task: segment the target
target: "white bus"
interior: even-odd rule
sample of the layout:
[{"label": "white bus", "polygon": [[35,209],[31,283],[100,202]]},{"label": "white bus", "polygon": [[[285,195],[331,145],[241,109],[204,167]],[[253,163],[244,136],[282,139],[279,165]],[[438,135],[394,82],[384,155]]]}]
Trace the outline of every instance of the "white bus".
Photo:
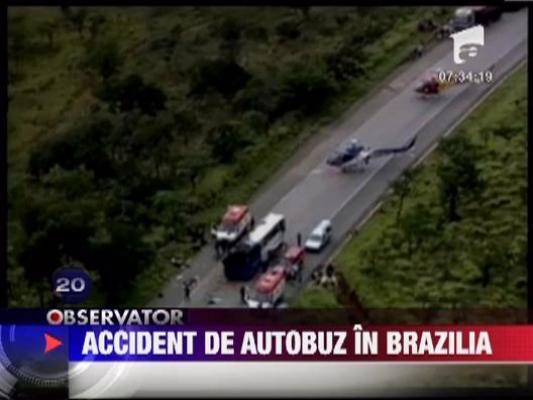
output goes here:
[{"label": "white bus", "polygon": [[259,244],[261,251],[261,261],[264,263],[268,261],[274,252],[276,252],[284,244],[284,235],[286,227],[285,224],[285,217],[281,214],[270,213],[266,215],[249,235],[248,240],[251,244]]}]

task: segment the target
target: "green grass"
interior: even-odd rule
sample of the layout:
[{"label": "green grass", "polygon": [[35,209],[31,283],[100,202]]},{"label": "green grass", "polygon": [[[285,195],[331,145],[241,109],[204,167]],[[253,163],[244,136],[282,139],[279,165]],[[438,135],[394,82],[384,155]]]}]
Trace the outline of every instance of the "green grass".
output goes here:
[{"label": "green grass", "polygon": [[[527,210],[525,196],[527,189],[527,131],[526,127],[527,69],[522,68],[510,77],[456,129],[456,134],[466,136],[483,150],[477,164],[486,186],[478,200],[462,205],[463,219],[459,222],[445,225],[439,240],[454,246],[446,253],[431,250],[435,239],[428,238],[411,258],[405,256],[404,244],[394,246],[391,241],[397,229],[396,220],[398,197],[393,195],[386,199],[382,207],[367,223],[357,236],[350,240],[334,261],[340,268],[340,272],[351,290],[355,290],[363,305],[370,308],[393,307],[420,307],[435,306],[443,308],[460,306],[473,307],[525,307],[526,265],[520,261],[527,244]],[[426,205],[435,217],[442,213],[439,201],[437,167],[443,156],[437,151],[420,166],[412,188],[404,202],[403,215]],[[480,254],[499,244],[504,247],[510,264],[493,267],[491,283],[486,288],[480,285]],[[369,261],[368,252],[379,250],[390,263],[376,268]],[[519,133],[507,139],[493,132],[497,127],[516,127]],[[307,297],[312,288],[304,291],[303,298]],[[438,263],[438,258],[445,260],[444,265]]]},{"label": "green grass", "polygon": [[321,287],[311,287],[303,292],[301,296],[300,296],[293,302],[292,307],[297,308],[337,308],[340,306],[336,298],[335,294],[331,291]]}]

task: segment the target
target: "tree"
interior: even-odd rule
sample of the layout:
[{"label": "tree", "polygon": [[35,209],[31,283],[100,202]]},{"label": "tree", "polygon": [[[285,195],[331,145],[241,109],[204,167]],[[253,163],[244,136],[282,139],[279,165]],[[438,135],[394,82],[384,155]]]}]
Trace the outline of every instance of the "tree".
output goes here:
[{"label": "tree", "polygon": [[441,198],[447,209],[447,217],[448,221],[456,221],[460,219],[458,208],[460,196],[467,191],[475,194],[479,192],[483,185],[476,162],[479,157],[479,149],[463,135],[460,134],[444,141],[441,148],[442,157],[437,170],[437,174],[440,180],[440,188]]},{"label": "tree", "polygon": [[102,27],[105,23],[106,19],[104,15],[97,13],[99,14],[93,14],[89,17],[88,24],[89,31],[91,36],[91,40],[94,40],[96,38]]},{"label": "tree", "polygon": [[56,170],[43,184],[26,191],[23,203],[17,204],[16,211],[20,218],[25,240],[16,252],[19,263],[24,269],[25,274],[28,280],[36,285],[39,295],[41,306],[45,307],[44,300],[44,291],[49,289],[47,282],[54,270],[60,267],[65,256],[82,261],[90,252],[89,239],[94,232],[95,223],[98,214],[102,209],[103,203],[93,191],[92,182],[92,176],[89,172],[80,170],[71,172],[67,171]]},{"label": "tree", "polygon": [[71,13],[71,8],[72,7],[63,5],[59,7],[61,8],[60,9],[62,14],[67,20],[70,19]]},{"label": "tree", "polygon": [[311,6],[300,6],[295,8],[300,11],[304,19],[307,20],[309,19],[311,10]]},{"label": "tree", "polygon": [[70,17],[69,21],[74,27],[77,31],[81,39],[82,37],[83,39],[83,32],[85,27],[85,23],[87,18],[87,13],[86,9],[82,8],[78,10],[73,12],[71,12],[68,14]]},{"label": "tree", "polygon": [[194,152],[188,152],[180,156],[177,166],[178,173],[192,188],[195,192],[197,184],[199,180],[204,174],[210,164],[209,157],[200,152],[196,151]]},{"label": "tree", "polygon": [[111,80],[105,82],[103,88],[97,95],[101,99],[109,104],[110,108],[113,112],[127,112],[138,108],[142,114],[153,115],[166,108],[167,96],[160,88],[154,85],[145,83],[141,76],[135,74],[131,74],[123,79]]},{"label": "tree", "polygon": [[366,57],[363,46],[351,44],[344,44],[325,56],[325,61],[328,71],[332,73],[337,82],[344,82],[361,75],[365,75],[364,62]]},{"label": "tree", "polygon": [[98,43],[89,43],[86,48],[85,59],[83,65],[97,72],[103,81],[107,81],[112,76],[118,72],[119,68],[122,64],[123,60],[120,55],[116,41],[111,39],[107,39]]},{"label": "tree", "polygon": [[185,195],[178,191],[160,191],[155,194],[153,201],[153,207],[160,216],[163,223],[171,233],[175,241],[184,234],[187,216],[184,204],[185,203],[184,199]]},{"label": "tree", "polygon": [[292,40],[296,39],[301,35],[300,24],[297,20],[293,19],[288,19],[283,21],[276,25],[275,29],[276,33],[281,40]]},{"label": "tree", "polygon": [[393,188],[394,192],[398,197],[398,207],[396,217],[396,223],[398,224],[400,219],[403,207],[404,200],[406,196],[410,193],[412,185],[414,178],[414,170],[408,168],[404,173],[394,184]]},{"label": "tree", "polygon": [[41,146],[37,147],[31,152],[28,167],[30,174],[36,177],[43,176],[56,165],[68,170],[73,170],[84,165],[87,170],[93,171],[96,177],[100,179],[112,176],[113,166],[107,148],[107,134],[114,129],[112,120],[105,114],[94,113],[76,123],[60,135],[44,142]]},{"label": "tree", "polygon": [[17,61],[21,59],[25,53],[29,45],[27,33],[26,17],[22,15],[17,15],[9,18],[8,23],[8,51],[9,59],[13,59]]},{"label": "tree", "polygon": [[178,136],[181,137],[183,145],[187,146],[191,137],[193,136],[200,127],[200,123],[195,114],[191,110],[186,109],[175,112],[174,117],[174,124],[177,131]]},{"label": "tree", "polygon": [[243,88],[249,80],[251,76],[247,71],[234,61],[221,59],[217,59],[212,61],[203,61],[198,63],[194,68],[192,73],[190,87],[190,95],[203,95],[209,90],[215,90],[228,99],[232,98],[236,92]]},{"label": "tree", "polygon": [[306,113],[314,113],[318,111],[333,94],[337,92],[338,87],[334,81],[328,74],[325,68],[324,64],[316,62],[299,62],[292,65],[288,73],[282,76],[280,85],[281,89],[281,97],[276,109],[275,114],[279,116],[283,115],[289,111],[296,110],[300,110]]},{"label": "tree", "polygon": [[166,113],[160,113],[153,117],[149,116],[144,116],[139,122],[130,139],[130,148],[134,155],[140,160],[150,160],[154,167],[155,176],[160,179],[160,169],[163,163],[167,162],[169,157],[169,147],[172,141],[173,124],[172,117]]},{"label": "tree", "polygon": [[240,124],[233,122],[229,122],[219,126],[212,130],[209,134],[208,142],[211,146],[211,155],[217,160],[223,163],[231,163],[235,158],[236,154],[240,151],[242,152],[244,148],[251,144],[251,140],[247,137],[241,128]]},{"label": "tree", "polygon": [[126,290],[130,288],[135,278],[141,270],[153,262],[155,255],[154,249],[143,240],[143,229],[135,223],[118,220],[111,220],[107,225],[103,234],[93,240],[93,250],[90,256],[90,265],[97,269],[101,278],[101,283],[106,295],[106,304],[113,305],[120,304]]},{"label": "tree", "polygon": [[425,204],[419,204],[418,206],[414,206],[407,211],[400,221],[400,225],[404,233],[408,247],[408,254],[410,258],[414,251],[422,242],[422,241],[427,239],[435,232],[436,226],[434,219],[431,213],[431,209]]},{"label": "tree", "polygon": [[220,46],[220,48],[224,58],[231,62],[236,62],[241,48],[241,32],[243,28],[237,19],[230,17],[226,17],[221,21],[216,30],[217,36],[221,36],[222,40]]},{"label": "tree", "polygon": [[233,101],[233,104],[236,110],[243,111],[257,111],[267,115],[270,122],[279,116],[278,107],[280,103],[282,94],[279,85],[271,80],[264,80],[253,78],[247,84],[244,88],[237,93]]},{"label": "tree", "polygon": [[59,28],[59,22],[55,19],[54,19],[43,22],[38,28],[39,33],[47,37],[49,49],[54,47],[54,41],[55,35],[57,31]]},{"label": "tree", "polygon": [[499,241],[495,241],[490,244],[492,245],[486,247],[481,259],[481,285],[485,288],[490,284],[493,278],[494,272],[501,271],[507,271],[511,267],[508,252],[508,246],[502,245]]}]

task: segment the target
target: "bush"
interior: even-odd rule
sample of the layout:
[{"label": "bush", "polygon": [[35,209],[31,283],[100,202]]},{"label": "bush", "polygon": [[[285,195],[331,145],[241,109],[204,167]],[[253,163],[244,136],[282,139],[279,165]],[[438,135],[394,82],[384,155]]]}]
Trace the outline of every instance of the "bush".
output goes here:
[{"label": "bush", "polygon": [[254,110],[265,114],[270,120],[274,113],[280,100],[281,94],[280,89],[274,81],[268,82],[257,79],[251,79],[245,87],[237,93],[234,99],[233,105],[236,110],[241,111]]},{"label": "bush", "polygon": [[252,143],[252,142],[249,136],[244,130],[240,124],[229,122],[216,128],[211,131],[208,140],[211,147],[211,153],[213,158],[223,163],[230,163],[234,161],[237,154]]},{"label": "bush", "polygon": [[31,175],[36,176],[45,175],[52,168],[57,165],[64,169],[69,170],[84,166],[89,170],[94,172],[96,177],[108,177],[112,170],[111,161],[106,152],[104,142],[104,137],[111,131],[112,127],[111,122],[104,118],[91,118],[73,127],[62,135],[49,141],[34,149],[31,153],[28,167]]},{"label": "bush", "polygon": [[300,23],[294,19],[290,19],[281,22],[277,25],[275,29],[276,33],[281,40],[292,40],[296,39],[301,36]]},{"label": "bush", "polygon": [[115,41],[109,39],[88,45],[85,51],[85,57],[82,66],[96,71],[103,80],[105,80],[109,78],[117,72],[122,63],[122,59],[119,53],[118,47]]},{"label": "bush", "polygon": [[243,116],[243,121],[244,119],[245,124],[252,132],[257,133],[261,133],[267,130],[268,126],[268,116],[259,111],[251,110],[246,112]]},{"label": "bush", "polygon": [[262,26],[251,26],[246,29],[246,36],[251,39],[253,40],[265,42],[268,40],[268,30]]},{"label": "bush", "polygon": [[236,19],[231,17],[225,17],[216,24],[214,26],[211,33],[213,36],[222,38],[225,41],[236,41],[240,40],[241,36],[241,31],[244,29],[242,21]]},{"label": "bush", "polygon": [[148,84],[138,75],[132,74],[123,79],[105,83],[103,89],[97,94],[99,98],[105,101],[109,104],[112,111],[119,111],[124,112],[133,110],[137,108],[144,114],[153,115],[166,108],[167,97],[163,91],[155,85]]},{"label": "bush", "polygon": [[307,114],[318,112],[329,98],[336,92],[338,88],[335,82],[329,75],[324,65],[316,62],[302,62],[294,64],[287,74],[282,77],[281,82],[281,98],[275,111],[276,115],[280,116],[292,110],[300,110]]},{"label": "bush", "polygon": [[344,45],[331,53],[325,56],[325,61],[328,70],[334,77],[337,82],[344,82],[364,74],[365,70],[363,65],[365,56],[362,48],[358,49],[345,45]]},{"label": "bush", "polygon": [[200,62],[194,69],[192,73],[190,94],[195,95],[204,95],[210,88],[215,90],[228,99],[233,97],[235,93],[245,86],[251,76],[247,71],[234,61],[218,59],[217,60]]}]

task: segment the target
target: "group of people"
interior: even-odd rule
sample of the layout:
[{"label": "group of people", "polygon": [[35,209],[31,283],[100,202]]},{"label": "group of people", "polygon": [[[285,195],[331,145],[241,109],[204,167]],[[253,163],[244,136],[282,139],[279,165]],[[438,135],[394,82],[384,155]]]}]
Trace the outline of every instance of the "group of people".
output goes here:
[{"label": "group of people", "polygon": [[311,277],[314,283],[317,285],[325,287],[331,287],[335,288],[337,285],[337,278],[335,273],[335,269],[334,265],[330,263],[325,267],[320,263],[313,271]]}]

